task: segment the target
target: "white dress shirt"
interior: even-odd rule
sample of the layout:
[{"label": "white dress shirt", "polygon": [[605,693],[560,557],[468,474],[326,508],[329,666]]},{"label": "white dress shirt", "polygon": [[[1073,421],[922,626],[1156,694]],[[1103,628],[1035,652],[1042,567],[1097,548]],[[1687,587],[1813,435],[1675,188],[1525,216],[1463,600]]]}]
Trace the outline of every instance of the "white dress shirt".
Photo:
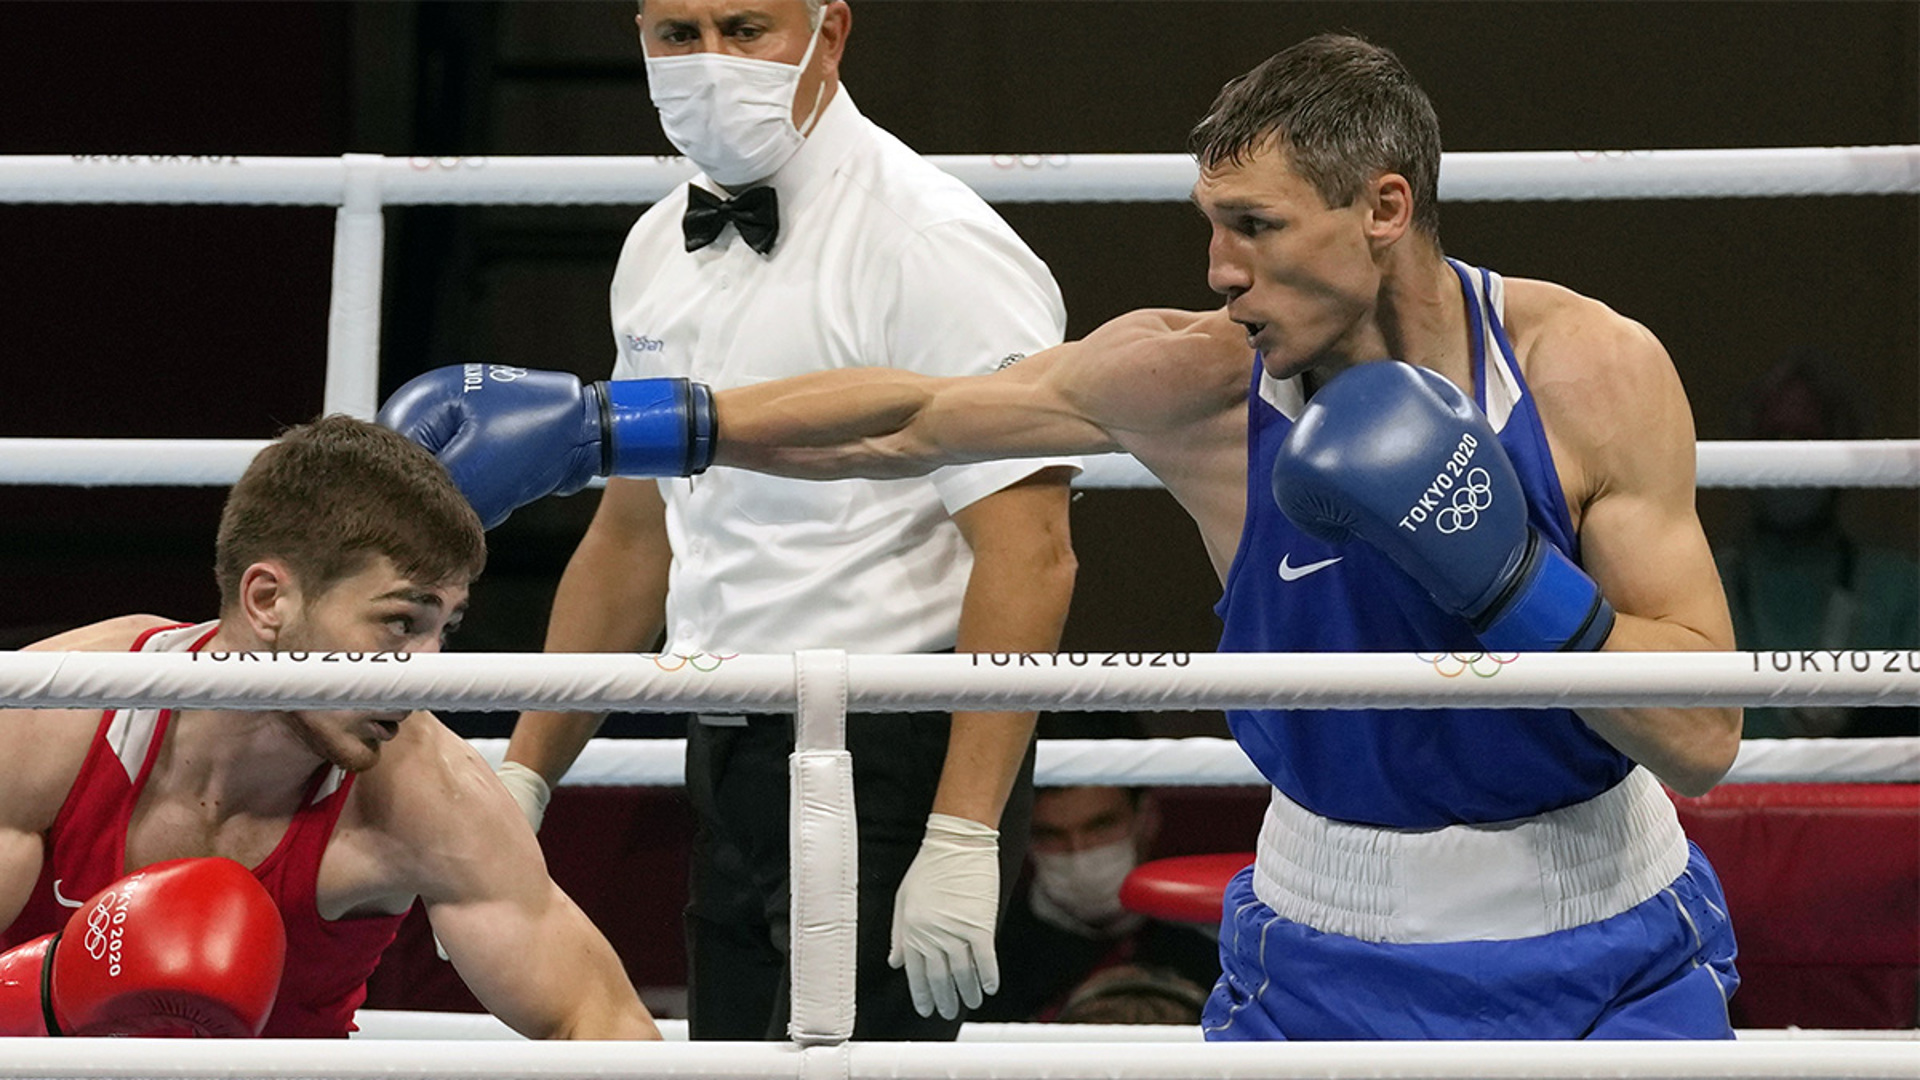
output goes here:
[{"label": "white dress shirt", "polygon": [[[973,191],[928,163],[860,113],[842,86],[805,142],[770,182],[779,195],[778,245],[765,257],[753,251],[730,225],[707,248],[687,253],[680,224],[688,200],[683,187],[645,212],[626,239],[610,293],[618,378],[686,376],[722,389],[823,369],[882,365],[941,376],[983,373],[1063,340],[1065,309],[1047,267]],[[694,479],[660,480],[672,556],[666,612],[668,652],[760,653],[836,647],[855,652],[923,652],[952,647],[973,558],[949,514],[1054,462],[1026,460],[947,467],[924,479],[801,481],[717,467]],[[693,182],[725,194],[703,175]]]}]

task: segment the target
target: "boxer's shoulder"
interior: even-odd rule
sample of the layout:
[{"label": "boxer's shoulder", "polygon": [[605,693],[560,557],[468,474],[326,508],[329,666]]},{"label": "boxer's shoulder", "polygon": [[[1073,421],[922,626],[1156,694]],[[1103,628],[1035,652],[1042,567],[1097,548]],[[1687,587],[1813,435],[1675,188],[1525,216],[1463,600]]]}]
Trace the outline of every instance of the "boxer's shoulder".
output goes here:
[{"label": "boxer's shoulder", "polygon": [[1136,374],[1156,385],[1183,382],[1223,380],[1243,388],[1251,372],[1253,354],[1243,330],[1222,312],[1195,312],[1171,309],[1144,309],[1114,318],[1084,340],[1107,366]]},{"label": "boxer's shoulder", "polygon": [[1255,358],[1242,329],[1221,311],[1197,312],[1169,309],[1141,309],[1108,321],[1077,345],[1075,373],[1096,399],[1117,410],[1122,427],[1179,425],[1243,401]]},{"label": "boxer's shoulder", "polygon": [[1521,370],[1546,416],[1564,412],[1569,422],[1615,406],[1630,411],[1667,392],[1674,376],[1671,360],[1656,337],[1646,327],[1603,303],[1556,284],[1522,279],[1508,279],[1505,325]]},{"label": "boxer's shoulder", "polygon": [[429,712],[417,711],[408,717],[393,740],[382,747],[379,763],[357,776],[345,820],[407,842],[460,825],[470,819],[474,798],[488,798],[499,785],[490,767],[468,743]]},{"label": "boxer's shoulder", "polygon": [[142,635],[158,628],[180,624],[177,620],[151,615],[137,614],[112,618],[63,632],[24,647],[21,651],[125,651],[131,649]]},{"label": "boxer's shoulder", "polygon": [[1506,323],[1510,340],[1537,407],[1571,503],[1577,506],[1646,467],[1646,457],[1691,449],[1693,430],[1685,395],[1670,357],[1651,330],[1607,305],[1546,281],[1508,280]]},{"label": "boxer's shoulder", "polygon": [[427,712],[415,712],[401,727],[401,734],[383,747],[380,763],[357,775],[348,803],[335,830],[322,871],[323,909],[335,917],[342,911],[367,914],[403,912],[417,895],[445,896],[450,883],[467,879],[473,866],[494,859],[517,843],[534,850],[533,833],[490,767],[468,743]]},{"label": "boxer's shoulder", "polygon": [[[102,716],[99,709],[0,709],[0,759],[8,762],[0,788],[0,825],[40,832],[51,826],[82,766]],[[142,635],[156,628],[177,625],[177,621],[149,615],[117,617],[67,631],[23,647],[22,652],[116,652],[129,650]]]}]

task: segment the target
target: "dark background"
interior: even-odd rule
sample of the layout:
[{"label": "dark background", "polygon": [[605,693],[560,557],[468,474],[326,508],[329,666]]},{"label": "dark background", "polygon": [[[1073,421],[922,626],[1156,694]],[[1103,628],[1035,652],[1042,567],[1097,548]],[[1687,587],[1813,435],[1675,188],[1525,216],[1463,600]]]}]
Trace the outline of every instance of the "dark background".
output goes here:
[{"label": "dark background", "polygon": [[[923,152],[1176,152],[1222,83],[1290,42],[1323,29],[1354,29],[1397,50],[1434,97],[1449,150],[1809,146],[1920,143],[1920,6],[1908,3],[981,3],[856,0],[845,82],[864,112]],[[0,4],[0,153],[326,155],[348,152],[454,155],[670,153],[648,102],[629,3]],[[330,208],[0,206],[0,436],[267,437],[321,405],[333,213]],[[1866,437],[1916,437],[1920,200],[1910,196],[1446,205],[1442,232],[1450,253],[1512,275],[1556,279],[1646,323],[1667,345],[1689,390],[1702,439],[1735,438],[1751,382],[1789,351],[1815,348],[1856,393]],[[605,375],[612,356],[604,291],[634,207],[389,209],[383,388],[444,362],[493,361]],[[0,647],[100,617],[144,610],[193,620],[213,615],[212,540],[221,493],[210,489],[67,489],[0,487]],[[1192,529],[1164,492],[1088,492],[1074,504],[1081,579],[1065,644],[1075,649],[1209,649],[1217,587]],[[1002,207],[1060,279],[1075,335],[1138,305],[1207,306],[1203,225],[1184,204]],[[525,509],[492,536],[494,555],[457,648],[537,650],[553,584],[594,506],[586,494]],[[1849,495],[1846,518],[1867,539],[1913,549],[1917,503],[1908,492]],[[1746,504],[1738,493],[1702,492],[1702,512],[1716,544],[1738,538]]]}]

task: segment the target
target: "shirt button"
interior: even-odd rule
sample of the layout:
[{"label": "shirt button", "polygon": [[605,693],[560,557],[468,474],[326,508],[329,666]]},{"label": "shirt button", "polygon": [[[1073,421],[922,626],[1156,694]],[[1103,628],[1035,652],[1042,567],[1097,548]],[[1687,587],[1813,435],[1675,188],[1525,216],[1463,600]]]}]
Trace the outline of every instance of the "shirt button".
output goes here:
[{"label": "shirt button", "polygon": [[727,291],[730,287],[730,278],[726,276],[722,276],[718,279],[717,288],[721,291]]}]

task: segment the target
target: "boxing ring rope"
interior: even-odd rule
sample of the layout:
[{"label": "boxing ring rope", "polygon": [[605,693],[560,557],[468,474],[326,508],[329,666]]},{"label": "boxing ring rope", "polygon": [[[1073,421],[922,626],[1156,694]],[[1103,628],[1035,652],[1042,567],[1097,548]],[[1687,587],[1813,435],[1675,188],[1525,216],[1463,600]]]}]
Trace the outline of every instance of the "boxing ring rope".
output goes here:
[{"label": "boxing ring rope", "polygon": [[1158,1080],[1270,1080],[1274,1078],[1398,1078],[1402,1080],[1484,1080],[1630,1077],[1636,1080],[1787,1080],[1791,1078],[1912,1078],[1920,1075],[1915,1049],[1898,1040],[1778,1041],[1706,1043],[1586,1043],[1574,1048],[1552,1042],[1215,1044],[1200,1053],[1190,1044],[1149,1042],[968,1044],[860,1042],[798,1050],[778,1043],[536,1043],[421,1041],[236,1041],[210,1045],[197,1041],[62,1039],[0,1041],[0,1078],[58,1076],[112,1078],[232,1077],[343,1080],[414,1078],[702,1077],[706,1080],[762,1080],[776,1078],[859,1080]]},{"label": "boxing ring rope", "polygon": [[[351,153],[338,158],[201,155],[74,155],[0,155],[0,203],[75,203],[348,205],[355,185],[366,185],[384,205],[500,205],[637,204],[655,201],[697,172],[683,157],[663,156],[386,157]],[[1446,201],[1488,201],[1895,194],[1920,193],[1920,146],[1854,146],[1834,147],[1483,152],[1447,152],[1442,159],[1439,196]],[[1193,158],[1185,153],[925,155],[925,159],[969,185],[991,202],[1184,201],[1198,174]]]},{"label": "boxing ring rope", "polygon": [[[1069,1043],[1205,1042],[1198,1025],[1156,1024],[1005,1023],[969,1021],[963,1024],[957,1040],[964,1043],[1048,1042]],[[466,1039],[508,1041],[525,1039],[503,1022],[488,1014],[363,1009],[354,1016],[359,1029],[351,1038],[375,1040]],[[1920,1029],[1739,1029],[1735,1037],[1749,1041],[1920,1041]],[[666,1041],[688,1041],[689,1035],[685,1020],[655,1020]]]},{"label": "boxing ring rope", "polygon": [[276,709],[290,708],[369,709],[400,705],[434,709],[749,712],[792,712],[798,675],[808,658],[825,658],[845,669],[845,711],[1293,708],[1852,706],[1920,705],[1920,649],[1767,653],[1727,652],[1514,654],[1321,653],[1315,654],[1052,653],[949,655],[850,655],[831,650],[765,655],[708,656],[577,654],[196,653],[0,652],[0,707],[103,709],[137,704],[181,708]]},{"label": "boxing ring rope", "polygon": [[[236,481],[265,440],[0,438],[0,485],[123,486],[227,486]],[[1756,441],[1732,440],[1697,443],[1698,485],[1703,488],[1783,487],[1911,488],[1920,485],[1920,440]],[[1085,458],[1086,470],[1073,481],[1078,488],[1159,488],[1159,481],[1128,454],[1103,454]]]}]

